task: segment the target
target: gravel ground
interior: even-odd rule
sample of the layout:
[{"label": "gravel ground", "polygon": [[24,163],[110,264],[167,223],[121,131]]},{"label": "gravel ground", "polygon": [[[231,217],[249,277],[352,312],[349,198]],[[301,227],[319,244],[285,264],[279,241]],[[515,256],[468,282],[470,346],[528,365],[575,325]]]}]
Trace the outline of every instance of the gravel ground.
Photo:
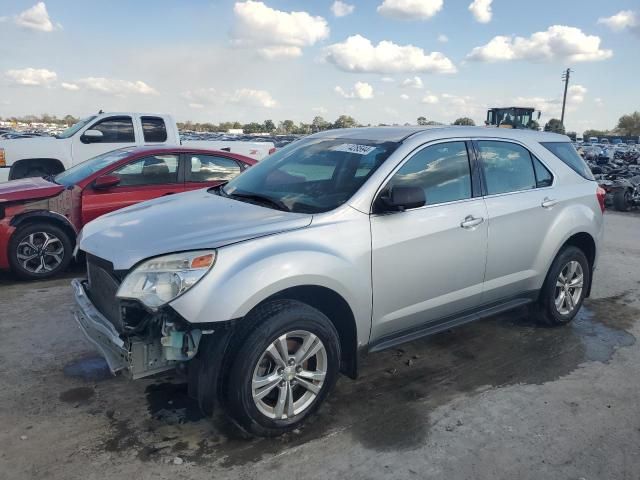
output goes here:
[{"label": "gravel ground", "polygon": [[358,381],[341,378],[333,394],[314,419],[298,432],[273,440],[243,438],[221,418],[213,422],[202,418],[179,377],[161,377],[133,382],[108,375],[102,362],[88,346],[69,315],[72,301],[68,278],[82,274],[80,268],[59,280],[27,284],[0,275],[0,424],[0,479],[102,479],[106,478],[167,479],[375,478],[520,479],[640,479],[640,349],[635,339],[640,333],[640,215],[606,214],[607,235],[591,297],[572,326],[554,329],[535,326],[521,310],[417,341],[398,349],[368,356]]}]

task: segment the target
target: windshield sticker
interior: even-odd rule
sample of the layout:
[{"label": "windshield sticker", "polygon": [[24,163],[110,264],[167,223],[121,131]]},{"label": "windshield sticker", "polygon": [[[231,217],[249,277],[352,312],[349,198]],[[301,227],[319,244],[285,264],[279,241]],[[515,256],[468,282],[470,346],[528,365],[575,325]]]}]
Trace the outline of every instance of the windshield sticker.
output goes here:
[{"label": "windshield sticker", "polygon": [[344,152],[357,154],[362,155],[367,155],[378,148],[374,146],[365,145],[353,144],[340,144],[342,145],[337,145],[329,149],[332,151]]}]

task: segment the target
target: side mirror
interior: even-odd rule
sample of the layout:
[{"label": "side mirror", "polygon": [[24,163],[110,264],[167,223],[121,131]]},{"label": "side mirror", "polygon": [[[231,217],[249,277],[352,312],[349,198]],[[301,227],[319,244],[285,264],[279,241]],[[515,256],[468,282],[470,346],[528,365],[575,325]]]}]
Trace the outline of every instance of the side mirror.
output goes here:
[{"label": "side mirror", "polygon": [[106,174],[99,177],[94,181],[93,188],[96,189],[106,189],[117,186],[120,182],[120,178],[115,175]]},{"label": "side mirror", "polygon": [[426,199],[424,189],[420,187],[402,186],[394,186],[378,197],[378,210],[384,212],[391,212],[402,211],[409,209],[421,207],[426,204]]},{"label": "side mirror", "polygon": [[104,136],[102,132],[98,130],[90,129],[84,132],[81,138],[81,139],[84,143],[97,143],[101,142]]}]

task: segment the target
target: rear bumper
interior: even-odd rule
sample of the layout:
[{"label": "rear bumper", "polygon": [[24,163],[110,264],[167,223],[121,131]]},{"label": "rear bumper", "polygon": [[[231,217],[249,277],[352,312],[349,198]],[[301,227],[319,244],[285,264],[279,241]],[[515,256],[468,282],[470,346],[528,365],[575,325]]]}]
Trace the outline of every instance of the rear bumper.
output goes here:
[{"label": "rear bumper", "polygon": [[[8,217],[4,219],[0,219],[0,269],[9,269],[10,267],[8,257],[9,243],[11,236],[16,229],[10,225]],[[0,209],[2,208],[0,205]]]},{"label": "rear bumper", "polygon": [[113,374],[128,368],[128,361],[129,353],[124,341],[120,337],[114,326],[96,309],[86,294],[83,283],[77,279],[73,279],[72,284],[75,301],[75,306],[73,310],[74,317],[88,341],[95,346],[105,359],[110,369]]}]

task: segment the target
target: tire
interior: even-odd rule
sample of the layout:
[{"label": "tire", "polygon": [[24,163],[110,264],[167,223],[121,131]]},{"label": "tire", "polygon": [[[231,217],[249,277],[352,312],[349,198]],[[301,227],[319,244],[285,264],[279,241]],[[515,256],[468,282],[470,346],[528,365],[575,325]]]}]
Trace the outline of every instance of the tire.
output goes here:
[{"label": "tire", "polygon": [[[66,269],[72,258],[73,243],[66,231],[51,223],[45,222],[29,223],[17,229],[13,234],[9,242],[9,261],[12,271],[20,278],[24,280],[39,280],[53,277]],[[43,251],[42,246],[48,237],[50,244]],[[31,260],[24,259],[33,255]],[[38,261],[40,266],[38,269]]]},{"label": "tire", "polygon": [[[330,320],[318,310],[298,301],[278,300],[260,307],[246,319],[248,325],[256,326],[231,351],[236,353],[227,375],[225,406],[232,419],[242,428],[253,435],[273,437],[297,428],[316,411],[334,386],[338,376],[340,363],[340,344],[337,332]],[[301,363],[291,359],[298,353],[303,359],[302,346],[308,346],[307,352],[313,352],[319,341],[322,348]],[[274,345],[286,335],[286,342],[278,343],[288,350],[289,362],[284,361]],[[259,378],[266,386],[254,389],[253,381]],[[264,398],[254,400],[254,393]],[[266,351],[275,349],[275,355]],[[319,377],[311,380],[310,374]],[[280,357],[279,364],[275,356]],[[326,372],[321,381],[322,372]]]},{"label": "tire", "polygon": [[[588,261],[583,251],[573,246],[566,246],[557,256],[550,268],[540,293],[538,302],[535,306],[535,312],[537,319],[540,323],[552,326],[566,325],[572,321],[580,309],[591,282],[591,272]],[[558,285],[566,282],[573,283],[575,286],[566,290]],[[561,291],[565,291],[565,299],[562,303]],[[575,277],[571,273],[571,269],[575,265]],[[581,272],[582,281],[578,283],[577,278]],[[580,290],[578,294],[576,285],[580,285]],[[555,303],[560,300],[560,307]],[[566,281],[562,281],[561,273]]]},{"label": "tire", "polygon": [[630,211],[631,207],[631,192],[628,188],[623,190],[619,190],[614,193],[613,199],[613,203],[616,209],[616,210],[626,212]]}]

